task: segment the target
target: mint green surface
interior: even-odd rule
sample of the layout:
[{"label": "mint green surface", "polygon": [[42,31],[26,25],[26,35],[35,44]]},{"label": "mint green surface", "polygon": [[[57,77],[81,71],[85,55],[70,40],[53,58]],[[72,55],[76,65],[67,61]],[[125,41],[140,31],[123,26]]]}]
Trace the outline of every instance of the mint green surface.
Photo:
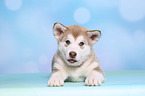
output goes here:
[{"label": "mint green surface", "polygon": [[58,96],[56,95],[61,96],[145,96],[145,70],[140,70],[142,71],[107,71],[105,72],[106,78],[106,82],[101,85],[103,86],[85,86],[85,83],[83,82],[65,82],[64,86],[62,87],[48,87],[47,84],[48,78],[49,80],[50,73],[36,73],[16,74],[10,74],[0,75],[0,96]]}]

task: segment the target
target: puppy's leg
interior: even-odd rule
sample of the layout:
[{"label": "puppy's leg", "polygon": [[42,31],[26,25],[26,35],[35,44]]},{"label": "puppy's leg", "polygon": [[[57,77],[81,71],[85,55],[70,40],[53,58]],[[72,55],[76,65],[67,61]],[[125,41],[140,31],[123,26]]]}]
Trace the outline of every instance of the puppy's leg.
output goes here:
[{"label": "puppy's leg", "polygon": [[105,79],[104,74],[102,70],[98,67],[94,69],[93,69],[88,77],[86,78],[85,83],[87,86],[98,86],[96,85],[100,86],[103,81],[104,83]]},{"label": "puppy's leg", "polygon": [[48,86],[63,86],[64,85],[64,81],[67,77],[62,71],[58,70],[53,70],[52,74],[51,75],[49,80],[48,81]]}]

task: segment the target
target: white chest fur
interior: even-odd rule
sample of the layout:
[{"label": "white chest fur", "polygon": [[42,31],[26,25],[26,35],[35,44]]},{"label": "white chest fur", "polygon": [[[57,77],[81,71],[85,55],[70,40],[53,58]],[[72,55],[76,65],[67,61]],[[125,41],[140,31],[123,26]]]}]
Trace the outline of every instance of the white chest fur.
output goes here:
[{"label": "white chest fur", "polygon": [[82,73],[81,70],[77,69],[75,70],[73,70],[69,71],[69,73],[68,80],[71,81],[84,81],[85,77]]}]

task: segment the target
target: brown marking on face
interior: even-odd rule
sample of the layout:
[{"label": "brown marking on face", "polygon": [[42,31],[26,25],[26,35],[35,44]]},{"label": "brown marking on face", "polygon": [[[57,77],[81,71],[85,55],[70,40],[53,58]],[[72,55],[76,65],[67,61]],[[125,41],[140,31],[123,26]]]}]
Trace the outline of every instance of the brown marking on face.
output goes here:
[{"label": "brown marking on face", "polygon": [[87,42],[90,46],[91,45],[90,40],[87,33],[89,31],[87,29],[81,26],[77,25],[70,25],[72,26],[67,26],[67,28],[62,37],[60,41],[66,40],[67,36],[70,34],[72,34],[75,39],[76,39],[80,36],[83,36],[86,41],[89,41]]},{"label": "brown marking on face", "polygon": [[73,35],[75,39],[79,36],[82,35],[84,36],[88,34],[86,34],[87,29],[81,26],[77,25],[73,25],[66,27],[69,29],[65,31],[68,31]]}]

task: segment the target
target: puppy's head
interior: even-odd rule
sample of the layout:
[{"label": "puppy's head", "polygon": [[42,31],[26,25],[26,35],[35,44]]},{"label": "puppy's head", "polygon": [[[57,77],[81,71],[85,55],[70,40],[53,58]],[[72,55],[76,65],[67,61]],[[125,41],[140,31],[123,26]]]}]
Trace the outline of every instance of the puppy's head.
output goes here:
[{"label": "puppy's head", "polygon": [[53,31],[54,35],[58,42],[58,49],[60,53],[60,54],[66,63],[70,66],[79,66],[90,56],[93,44],[97,42],[101,36],[101,31],[97,30],[87,30],[86,28],[76,25],[67,26],[67,27],[59,23],[55,23],[53,27]]}]

